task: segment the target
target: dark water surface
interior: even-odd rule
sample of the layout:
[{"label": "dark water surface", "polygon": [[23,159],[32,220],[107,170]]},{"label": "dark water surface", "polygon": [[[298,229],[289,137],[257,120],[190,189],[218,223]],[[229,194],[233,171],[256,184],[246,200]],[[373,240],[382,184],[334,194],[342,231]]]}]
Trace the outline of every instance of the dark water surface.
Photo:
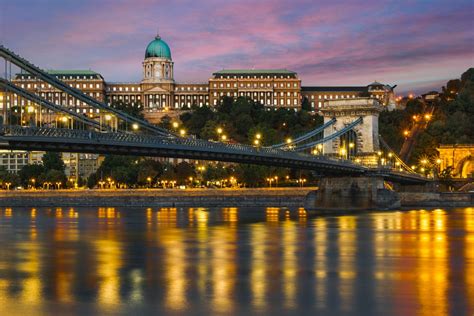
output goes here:
[{"label": "dark water surface", "polygon": [[0,315],[89,315],[93,314],[174,315],[188,314],[301,315],[474,315],[474,208],[366,213],[358,215],[309,217],[303,209],[257,208],[253,209],[233,208],[189,209],[159,208],[62,208],[14,209],[0,208]]}]

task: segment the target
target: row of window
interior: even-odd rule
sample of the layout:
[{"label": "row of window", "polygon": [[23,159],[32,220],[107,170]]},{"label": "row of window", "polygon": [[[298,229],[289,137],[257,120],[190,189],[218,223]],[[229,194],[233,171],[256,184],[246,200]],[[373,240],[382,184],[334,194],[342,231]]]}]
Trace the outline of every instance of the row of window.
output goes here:
[{"label": "row of window", "polygon": [[289,97],[293,95],[294,97],[298,97],[299,96],[298,92],[277,92],[273,93],[269,92],[241,92],[237,93],[231,92],[223,93],[225,92],[219,92],[221,93],[214,92],[213,95],[214,97],[221,96],[221,97],[225,95],[228,96],[243,96],[256,97],[260,97],[264,98],[265,96],[269,98],[273,96],[274,97],[278,97],[278,96],[282,97],[287,96]]},{"label": "row of window", "polygon": [[[272,84],[270,83],[259,83],[261,84],[253,83],[240,83],[239,85],[236,83],[232,83],[234,84],[229,83],[223,84],[225,83],[219,83],[219,85],[217,83],[213,83],[213,87],[215,88],[219,87],[220,88],[231,88],[231,87],[235,88],[239,87],[244,88],[259,88],[257,87],[264,88],[271,88]],[[278,83],[274,83],[273,82],[273,87],[277,88],[278,87],[284,88],[286,86],[287,88],[291,88],[291,83],[287,82],[289,83]],[[294,82],[293,85],[294,88],[298,88],[298,83]]]},{"label": "row of window", "polygon": [[197,86],[194,86],[193,85],[192,90],[190,86],[184,87],[186,86],[177,86],[176,89],[176,91],[208,91],[208,87],[199,86],[199,90]]},{"label": "row of window", "polygon": [[[354,98],[357,96],[355,95],[350,95],[346,94],[348,95],[329,95],[318,95],[318,99],[326,99],[324,100],[331,99],[337,99],[342,98],[340,99],[349,98]],[[313,95],[311,95],[311,100],[314,100],[315,98],[315,96]]]},{"label": "row of window", "polygon": [[272,76],[268,75],[258,75],[260,76],[254,75],[239,75],[241,76],[235,75],[225,75],[227,76],[221,75],[219,75],[215,77],[217,78],[232,79],[284,79],[297,78],[293,75],[279,75],[281,76],[275,75]]},{"label": "row of window", "polygon": [[114,86],[112,87],[107,87],[106,91],[126,91],[124,92],[133,91],[141,91],[141,87],[137,86],[139,87],[130,86],[132,87],[124,86],[126,87],[118,86]]},{"label": "row of window", "polygon": [[[62,76],[56,75],[55,77],[62,80],[76,80],[81,79],[85,80],[96,79],[101,79],[97,76],[99,75],[87,75],[81,76],[77,75],[73,76]],[[24,75],[19,78],[20,80],[24,79],[22,80],[28,79],[33,80],[38,79],[34,76],[28,75]]]},{"label": "row of window", "polygon": [[[71,87],[74,87],[80,89],[86,89],[88,88],[93,89],[95,85],[96,90],[101,88],[101,84],[97,83],[95,84],[91,83],[73,84],[69,83],[71,84],[67,84]],[[32,83],[34,84],[27,83],[29,84],[23,84],[23,83],[20,85],[22,89],[23,88],[31,89],[31,88],[35,89],[39,88],[43,89],[47,88],[48,89],[52,89],[53,87],[49,84],[43,84],[45,83],[40,84]]]}]

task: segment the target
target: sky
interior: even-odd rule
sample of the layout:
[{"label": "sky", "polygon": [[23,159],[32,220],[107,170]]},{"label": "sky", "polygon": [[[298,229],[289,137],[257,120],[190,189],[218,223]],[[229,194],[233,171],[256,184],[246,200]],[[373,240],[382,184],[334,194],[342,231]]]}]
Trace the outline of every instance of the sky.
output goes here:
[{"label": "sky", "polygon": [[108,82],[139,82],[142,76],[142,64],[146,46],[158,32],[171,48],[176,82],[207,82],[213,72],[223,69],[244,68],[276,68],[297,71],[303,86],[320,85],[366,85],[376,80],[391,85],[398,85],[395,91],[400,94],[421,93],[440,88],[449,79],[457,78],[470,67],[474,67],[474,0],[384,1],[256,0],[128,0],[0,0],[0,43],[44,69],[90,69],[101,73]]}]

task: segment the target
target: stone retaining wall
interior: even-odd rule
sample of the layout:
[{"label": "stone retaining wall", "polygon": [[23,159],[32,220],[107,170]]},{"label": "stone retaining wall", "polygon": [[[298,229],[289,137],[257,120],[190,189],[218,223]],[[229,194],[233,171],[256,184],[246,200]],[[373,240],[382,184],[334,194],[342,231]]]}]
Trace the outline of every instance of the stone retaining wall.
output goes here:
[{"label": "stone retaining wall", "polygon": [[399,195],[401,202],[401,207],[447,207],[470,206],[474,206],[474,193],[454,192],[443,192],[439,193],[435,192],[400,192]]},{"label": "stone retaining wall", "polygon": [[186,207],[195,206],[264,206],[287,207],[302,207],[307,194],[316,188],[276,188],[266,189],[192,189],[180,190],[176,189],[162,190],[158,189],[144,190],[68,190],[48,191],[44,190],[28,191],[0,191],[0,206],[7,207],[22,206],[26,207],[77,206],[105,206],[109,207],[126,206]]}]

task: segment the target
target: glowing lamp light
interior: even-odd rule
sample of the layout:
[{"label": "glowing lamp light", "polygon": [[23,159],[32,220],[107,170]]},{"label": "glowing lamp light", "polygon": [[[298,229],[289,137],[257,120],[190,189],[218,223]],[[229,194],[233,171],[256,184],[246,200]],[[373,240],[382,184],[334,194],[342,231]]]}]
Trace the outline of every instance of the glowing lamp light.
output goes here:
[{"label": "glowing lamp light", "polygon": [[257,140],[261,139],[261,134],[259,133],[257,133],[255,137],[257,138],[255,139],[259,139]]},{"label": "glowing lamp light", "polygon": [[139,129],[139,125],[137,123],[133,123],[132,126],[133,130],[138,130]]},{"label": "glowing lamp light", "polygon": [[216,130],[218,134],[221,134],[223,131],[223,129],[219,127],[220,128],[216,128],[218,129]]},{"label": "glowing lamp light", "polygon": [[173,128],[178,128],[179,124],[178,122],[173,122],[172,124]]},{"label": "glowing lamp light", "polygon": [[105,114],[105,119],[106,121],[110,121],[112,118],[112,116],[108,114],[106,116]]},{"label": "glowing lamp light", "polygon": [[185,136],[186,132],[184,129],[181,129],[180,131],[180,135],[183,136]]}]

